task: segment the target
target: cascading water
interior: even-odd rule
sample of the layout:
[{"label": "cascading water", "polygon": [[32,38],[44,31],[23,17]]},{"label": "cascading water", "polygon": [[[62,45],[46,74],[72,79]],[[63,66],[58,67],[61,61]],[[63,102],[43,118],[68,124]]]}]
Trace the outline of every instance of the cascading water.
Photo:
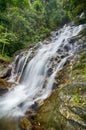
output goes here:
[{"label": "cascading water", "polygon": [[[69,39],[70,39],[78,34],[83,29],[83,25],[79,25],[81,26],[65,26],[57,32],[58,34],[58,35],[52,38],[52,42],[51,43],[46,45],[41,43],[35,53],[35,55],[30,61],[29,58],[32,53],[32,49],[29,49],[28,53],[22,53],[22,55],[18,55],[15,59],[14,63],[12,65],[12,72],[9,82],[18,80],[16,81],[18,82],[19,80],[19,83],[11,88],[9,91],[9,92],[2,96],[0,96],[0,118],[4,117],[5,116],[21,116],[25,114],[25,113],[31,106],[32,105],[37,102],[40,104],[45,99],[49,96],[51,92],[52,92],[54,79],[57,73],[63,68],[67,61],[69,59],[73,56],[76,51],[78,47],[77,42],[71,43]],[[52,62],[52,58],[54,58],[56,59],[54,65]],[[49,72],[49,68],[50,70],[52,66],[52,70],[53,71]],[[47,77],[49,80],[46,81]]]}]

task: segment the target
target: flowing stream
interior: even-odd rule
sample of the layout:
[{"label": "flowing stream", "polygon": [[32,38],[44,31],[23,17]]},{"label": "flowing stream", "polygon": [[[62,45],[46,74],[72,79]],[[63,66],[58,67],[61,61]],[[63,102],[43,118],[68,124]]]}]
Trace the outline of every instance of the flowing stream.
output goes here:
[{"label": "flowing stream", "polygon": [[[0,118],[4,117],[15,116],[23,116],[30,108],[30,107],[36,103],[38,103],[40,106],[43,102],[43,100],[44,100],[51,94],[53,87],[53,83],[56,75],[64,66],[68,60],[69,59],[76,53],[78,47],[77,42],[70,42],[70,39],[75,36],[79,34],[79,32],[85,27],[82,25],[77,26],[71,25],[73,26],[66,26],[66,24],[63,28],[56,32],[55,31],[55,36],[52,36],[52,41],[48,44],[42,44],[42,42],[36,50],[34,50],[34,55],[31,59],[30,56],[31,56],[33,52],[33,48],[30,48],[28,52],[23,52],[19,55],[17,55],[14,61],[11,66],[12,67],[12,71],[11,76],[8,81],[9,82],[16,82],[16,85],[12,86],[12,88],[7,93],[2,96],[0,96]],[[52,65],[52,58],[57,58],[54,65]],[[48,70],[52,69],[52,72]],[[46,83],[46,81],[47,77],[48,79]],[[59,59],[59,63],[58,61]]]}]

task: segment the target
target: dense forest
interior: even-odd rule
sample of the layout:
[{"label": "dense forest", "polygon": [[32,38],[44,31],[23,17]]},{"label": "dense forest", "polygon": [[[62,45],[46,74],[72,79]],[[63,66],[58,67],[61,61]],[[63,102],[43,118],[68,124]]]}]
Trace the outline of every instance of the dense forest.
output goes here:
[{"label": "dense forest", "polygon": [[[6,56],[12,57],[14,53],[18,50],[26,48],[31,44],[41,41],[47,37],[49,37],[50,33],[52,30],[56,30],[66,23],[67,23],[71,20],[75,20],[76,24],[78,20],[80,22],[85,22],[86,18],[85,16],[86,14],[86,5],[85,7],[86,0],[44,0],[0,0],[0,55],[5,57]],[[78,19],[78,18],[82,12],[84,15],[83,19]]]}]

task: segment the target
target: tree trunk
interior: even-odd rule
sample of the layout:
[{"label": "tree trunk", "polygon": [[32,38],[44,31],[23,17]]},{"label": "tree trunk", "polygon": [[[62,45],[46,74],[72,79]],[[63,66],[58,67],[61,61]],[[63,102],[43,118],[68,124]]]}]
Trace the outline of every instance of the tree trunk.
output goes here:
[{"label": "tree trunk", "polygon": [[4,55],[5,43],[3,45],[2,51],[2,55]]}]

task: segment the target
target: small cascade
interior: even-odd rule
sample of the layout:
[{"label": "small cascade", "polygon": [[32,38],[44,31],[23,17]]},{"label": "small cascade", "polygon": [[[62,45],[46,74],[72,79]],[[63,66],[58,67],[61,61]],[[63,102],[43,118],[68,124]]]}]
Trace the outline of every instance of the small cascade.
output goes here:
[{"label": "small cascade", "polygon": [[[26,56],[24,52],[23,55],[21,52],[21,54],[16,56],[14,60],[14,61],[10,67],[12,67],[11,76],[9,80],[7,81],[10,82],[15,82],[16,80],[16,78],[18,82],[21,76],[25,66],[28,58],[31,52],[30,50]],[[17,78],[18,76],[18,80]]]},{"label": "small cascade", "polygon": [[[77,42],[70,42],[70,39],[73,37],[77,36],[80,32],[85,26],[84,25],[74,26],[75,25],[69,26],[65,25],[63,28],[56,32],[52,39],[52,41],[48,44],[40,44],[39,47],[36,48],[38,49],[34,49],[35,47],[30,48],[28,52],[23,52],[19,55],[17,55],[11,67],[12,67],[12,71],[11,76],[8,81],[9,82],[17,82],[17,85],[13,86],[10,90],[9,92],[2,96],[0,96],[0,118],[4,117],[5,116],[23,116],[29,109],[33,104],[37,103],[40,105],[42,104],[44,99],[45,99],[51,94],[53,87],[54,80],[57,73],[70,61],[73,56],[77,51],[78,50],[78,46]],[[48,79],[47,81],[45,80]]]}]

